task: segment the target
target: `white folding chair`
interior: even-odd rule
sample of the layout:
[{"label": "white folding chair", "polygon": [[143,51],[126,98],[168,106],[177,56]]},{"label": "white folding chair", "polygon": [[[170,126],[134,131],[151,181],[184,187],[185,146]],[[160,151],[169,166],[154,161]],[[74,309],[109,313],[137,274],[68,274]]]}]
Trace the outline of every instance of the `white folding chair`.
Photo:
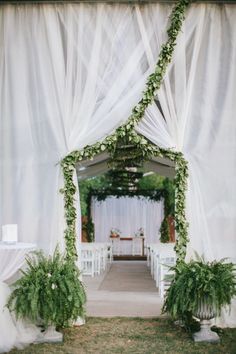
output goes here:
[{"label": "white folding chair", "polygon": [[160,267],[161,263],[165,263],[160,260],[171,257],[173,257],[175,258],[176,255],[174,249],[174,244],[172,243],[168,243],[164,244],[162,243],[155,247],[154,262],[154,266],[153,264],[154,269],[153,271],[154,277],[153,275],[155,282],[156,280],[156,285],[159,289],[160,285]]},{"label": "white folding chair", "polygon": [[100,252],[101,266],[101,270],[104,271],[106,269],[108,256],[107,255],[107,244],[105,243],[101,243],[99,244],[100,248]]},{"label": "white folding chair", "polygon": [[150,262],[151,274],[154,279],[156,279],[156,258],[158,253],[159,245],[160,244],[152,244],[150,247]]},{"label": "white folding chair", "polygon": [[176,258],[175,256],[173,257],[159,258],[159,274],[158,278],[159,282],[158,288],[159,286],[159,293],[161,298],[164,298],[166,291],[169,287],[171,282],[170,281],[168,278],[168,275],[170,275],[173,273],[170,268],[174,266],[176,262]]},{"label": "white folding chair", "polygon": [[147,244],[146,247],[147,262],[147,267],[150,267],[151,255],[151,245],[149,244]]},{"label": "white folding chair", "polygon": [[79,257],[80,259],[80,263],[82,275],[91,275],[93,278],[95,274],[95,252],[93,244],[85,243],[81,243],[78,248]]},{"label": "white folding chair", "polygon": [[113,259],[112,244],[113,243],[107,243],[107,261],[110,263],[112,263]]}]

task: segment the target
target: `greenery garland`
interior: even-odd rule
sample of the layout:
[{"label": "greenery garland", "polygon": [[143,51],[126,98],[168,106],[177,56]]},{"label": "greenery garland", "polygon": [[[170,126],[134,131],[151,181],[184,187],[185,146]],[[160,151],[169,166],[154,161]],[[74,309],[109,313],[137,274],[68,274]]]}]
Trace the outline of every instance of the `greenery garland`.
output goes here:
[{"label": "greenery garland", "polygon": [[99,190],[93,189],[90,190],[88,198],[89,206],[92,199],[90,198],[94,197],[99,201],[104,201],[107,197],[112,196],[114,196],[118,198],[123,196],[128,197],[142,197],[155,201],[159,201],[163,198],[164,198],[166,194],[164,189],[148,190],[147,189],[141,190],[142,189],[134,190],[114,190],[107,188]]},{"label": "greenery garland", "polygon": [[160,241],[163,243],[168,243],[170,240],[170,234],[168,220],[167,216],[165,214],[165,216],[161,224],[160,231]]},{"label": "greenery garland", "polygon": [[176,185],[176,197],[175,220],[178,237],[175,248],[178,257],[178,261],[184,261],[188,239],[187,234],[188,225],[185,216],[185,192],[187,188],[187,176],[188,178],[187,164],[182,153],[161,149],[149,143],[147,139],[137,134],[134,130],[135,125],[143,118],[146,109],[154,100],[157,91],[160,87],[162,82],[168,65],[171,61],[178,33],[180,32],[185,13],[189,0],[179,0],[173,10],[170,17],[170,26],[167,31],[168,39],[166,43],[162,46],[154,72],[148,77],[145,90],[142,98],[134,108],[131,115],[125,124],[121,126],[112,134],[106,137],[102,142],[98,142],[79,151],[73,151],[60,162],[64,176],[64,188],[59,191],[64,194],[65,214],[67,227],[65,231],[66,251],[66,256],[68,260],[75,261],[77,257],[76,250],[76,209],[74,205],[74,196],[76,191],[76,187],[73,182],[73,177],[76,163],[84,159],[93,159],[94,156],[106,150],[112,154],[115,150],[117,140],[125,136],[129,135],[130,142],[139,146],[147,156],[152,156],[167,157],[176,163],[176,175],[175,179]]},{"label": "greenery garland", "polygon": [[164,181],[163,186],[165,190],[164,203],[164,218],[161,224],[160,231],[160,241],[163,243],[167,243],[169,242],[171,238],[169,221],[168,221],[170,216],[174,217],[175,211],[175,206],[173,202],[174,199],[175,201],[175,190],[172,183],[170,183],[169,179],[166,178]]}]

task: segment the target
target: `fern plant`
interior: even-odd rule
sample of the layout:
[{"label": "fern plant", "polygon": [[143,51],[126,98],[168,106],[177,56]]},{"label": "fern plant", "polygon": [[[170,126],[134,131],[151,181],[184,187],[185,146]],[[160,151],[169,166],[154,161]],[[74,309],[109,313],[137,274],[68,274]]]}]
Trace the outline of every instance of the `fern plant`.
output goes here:
[{"label": "fern plant", "polygon": [[15,312],[17,318],[27,318],[33,322],[45,326],[54,325],[57,327],[66,327],[70,325],[72,321],[85,315],[84,307],[86,300],[86,295],[83,285],[79,279],[79,271],[73,262],[69,262],[62,256],[57,247],[52,257],[45,256],[41,251],[33,252],[32,256],[28,256],[26,260],[28,266],[26,270],[21,270],[23,276],[13,284],[14,289],[10,296],[7,306],[10,310]]},{"label": "fern plant", "polygon": [[232,263],[225,263],[225,258],[219,261],[207,262],[202,258],[196,255],[198,258],[187,263],[182,262],[171,268],[174,274],[169,276],[169,280],[172,280],[171,284],[166,293],[165,299],[162,311],[170,314],[174,318],[183,320],[184,322],[188,322],[196,312],[200,302],[204,299],[205,303],[212,308],[218,317],[221,313],[222,308],[226,305],[230,305],[232,297],[236,296],[236,286],[235,265]]}]

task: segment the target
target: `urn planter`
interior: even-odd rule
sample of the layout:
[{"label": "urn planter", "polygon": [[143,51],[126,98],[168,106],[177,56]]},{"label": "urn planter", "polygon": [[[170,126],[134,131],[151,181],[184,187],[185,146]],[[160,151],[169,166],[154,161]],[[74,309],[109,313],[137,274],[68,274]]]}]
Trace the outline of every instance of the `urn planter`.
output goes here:
[{"label": "urn planter", "polygon": [[214,332],[211,329],[211,321],[215,316],[216,318],[216,311],[215,311],[213,306],[208,304],[206,300],[206,299],[203,298],[199,303],[198,308],[194,316],[200,320],[200,331],[193,334],[193,338],[195,342],[214,342],[218,343],[220,340],[219,336]]},{"label": "urn planter", "polygon": [[48,326],[46,330],[41,332],[41,333],[38,337],[35,342],[35,344],[42,343],[59,343],[63,342],[63,334],[60,332],[56,331],[56,330],[55,326]]},{"label": "urn planter", "polygon": [[169,313],[174,320],[181,320],[187,329],[191,331],[195,328],[193,318],[200,320],[200,331],[193,334],[193,338],[195,342],[219,342],[220,339],[216,333],[210,329],[212,319],[221,315],[221,311],[224,306],[230,306],[232,298],[236,295],[236,290],[235,265],[231,262],[227,263],[226,259],[210,261],[205,261],[203,257],[195,254],[196,260],[191,260],[188,262],[177,262],[175,266],[171,268],[173,273],[168,280],[172,281],[166,293],[165,300],[163,307],[163,312]]}]

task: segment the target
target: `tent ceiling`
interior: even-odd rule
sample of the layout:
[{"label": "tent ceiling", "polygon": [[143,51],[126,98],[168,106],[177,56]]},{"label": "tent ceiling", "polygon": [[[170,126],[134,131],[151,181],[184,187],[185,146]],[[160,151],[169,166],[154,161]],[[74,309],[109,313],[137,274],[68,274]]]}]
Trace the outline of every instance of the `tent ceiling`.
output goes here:
[{"label": "tent ceiling", "polygon": [[[100,175],[106,173],[110,169],[109,164],[110,157],[108,153],[102,153],[95,156],[93,160],[86,159],[81,161],[77,164],[76,169],[79,180],[82,180]],[[142,169],[146,172],[153,172],[169,178],[173,179],[175,175],[175,166],[174,162],[166,158],[154,157],[149,160],[145,162]]]}]

